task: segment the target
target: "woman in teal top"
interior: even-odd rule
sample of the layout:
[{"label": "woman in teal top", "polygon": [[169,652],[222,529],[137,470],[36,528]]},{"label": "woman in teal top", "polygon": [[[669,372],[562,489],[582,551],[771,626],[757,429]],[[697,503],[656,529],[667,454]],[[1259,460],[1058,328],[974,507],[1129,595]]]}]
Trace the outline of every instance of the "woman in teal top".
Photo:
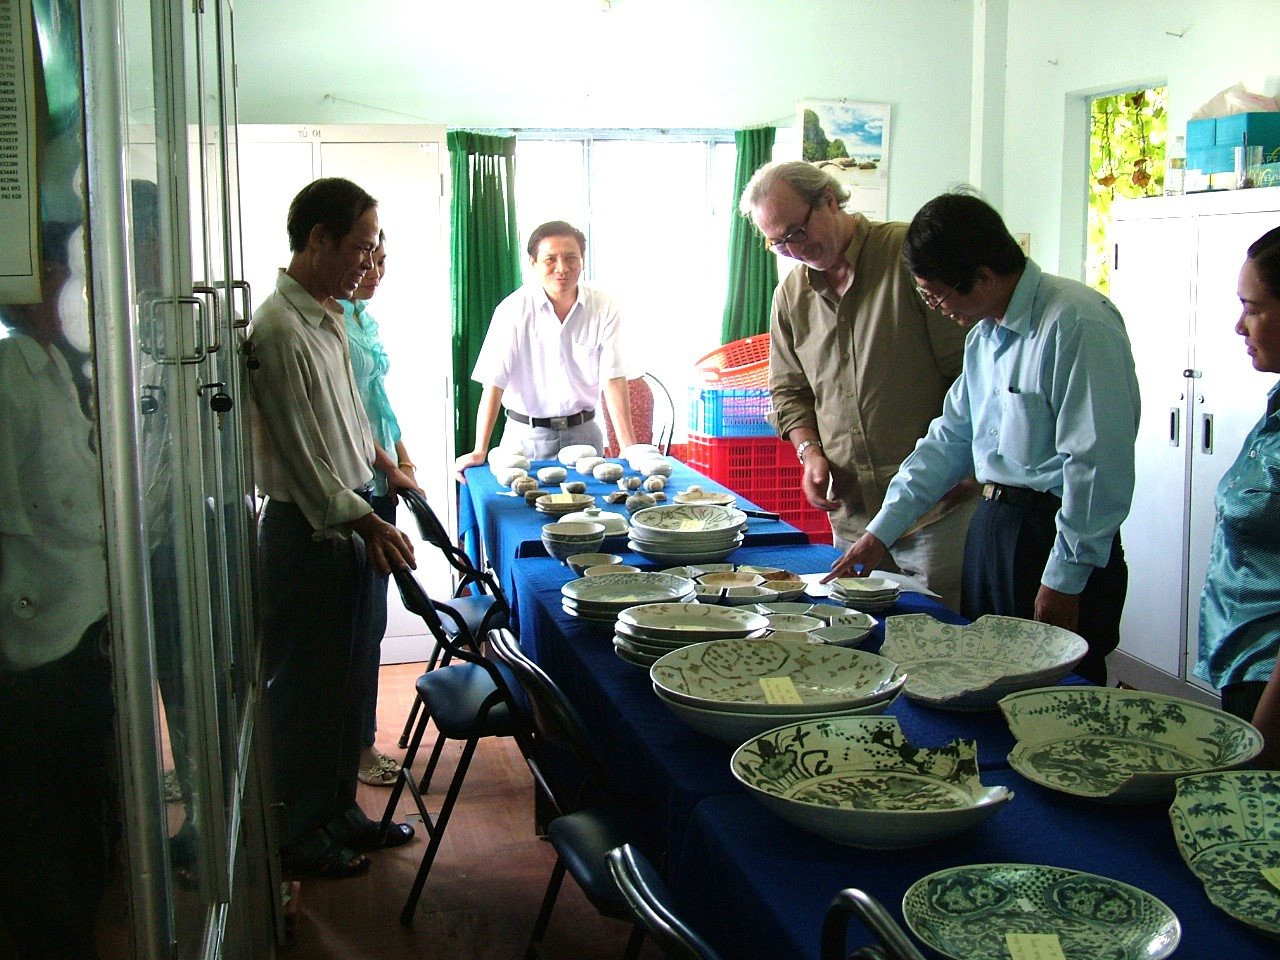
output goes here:
[{"label": "woman in teal top", "polygon": [[[1274,670],[1280,639],[1280,386],[1278,382],[1269,392],[1265,414],[1249,434],[1238,458],[1219,483],[1216,504],[1216,527],[1200,609],[1199,658],[1195,673],[1221,689],[1223,709],[1244,718],[1275,725],[1277,717],[1254,717],[1264,690]],[[1274,228],[1250,246],[1237,285],[1243,309],[1236,326],[1257,371],[1280,373],[1280,228]],[[1273,752],[1280,744],[1268,745]]]},{"label": "woman in teal top", "polygon": [[[371,503],[378,516],[389,523],[395,524],[396,504],[394,487],[416,487],[415,468],[402,442],[400,428],[384,388],[384,381],[390,362],[380,340],[377,323],[366,309],[385,273],[385,236],[380,232],[378,246],[373,254],[373,268],[365,274],[351,301],[338,301],[344,315],[353,375],[378,451],[378,463],[387,465],[387,470],[374,467],[374,492]],[[398,762],[375,749],[377,693],[381,642],[373,645],[370,665],[364,679],[362,698],[362,751],[358,776],[362,782],[377,786],[388,786],[395,782],[399,767]],[[380,639],[385,632],[387,617],[386,601],[387,577],[382,577],[382,588],[375,590],[375,607],[371,612],[371,631]]]}]

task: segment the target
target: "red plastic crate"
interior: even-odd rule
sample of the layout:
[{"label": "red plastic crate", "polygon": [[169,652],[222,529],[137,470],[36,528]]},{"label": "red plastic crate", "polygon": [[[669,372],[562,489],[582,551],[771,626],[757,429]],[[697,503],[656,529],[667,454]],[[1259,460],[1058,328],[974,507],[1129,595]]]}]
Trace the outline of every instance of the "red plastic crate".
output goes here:
[{"label": "red plastic crate", "polygon": [[782,518],[807,534],[813,542],[830,542],[831,532],[827,514],[809,505],[801,488],[801,467],[791,444],[774,436],[738,437],[712,437],[690,432],[687,437],[685,462],[767,510],[778,512]]}]

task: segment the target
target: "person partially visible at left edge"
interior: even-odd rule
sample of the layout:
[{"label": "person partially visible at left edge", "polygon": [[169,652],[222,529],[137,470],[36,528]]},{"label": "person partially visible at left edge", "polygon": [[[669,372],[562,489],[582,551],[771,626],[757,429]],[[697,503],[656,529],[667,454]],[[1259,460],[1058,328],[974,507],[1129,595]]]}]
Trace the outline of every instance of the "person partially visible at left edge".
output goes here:
[{"label": "person partially visible at left edge", "polygon": [[[388,523],[395,524],[397,504],[396,488],[418,489],[415,477],[416,467],[410,458],[384,384],[390,363],[379,334],[379,326],[367,307],[385,275],[387,254],[385,235],[380,229],[377,247],[372,254],[372,267],[365,274],[352,299],[340,299],[350,351],[350,361],[358,392],[375,441],[374,489],[371,504],[376,514]],[[381,642],[386,631],[388,577],[379,574],[372,598],[371,623],[372,645],[365,675],[362,702],[361,753],[358,775],[359,781],[373,786],[388,787],[395,783],[400,769],[399,763],[376,748],[376,718]]]},{"label": "person partially visible at left edge", "polygon": [[263,655],[277,799],[284,805],[281,863],[287,875],[338,878],[361,874],[371,865],[364,852],[409,842],[413,827],[394,823],[385,834],[355,803],[360,748],[362,675],[372,641],[369,619],[375,574],[415,566],[412,545],[402,532],[376,515],[370,504],[375,446],[353,378],[342,314],[335,300],[351,298],[371,265],[379,234],[376,201],[354,182],[328,177],[306,185],[289,206],[287,228],[292,257],[288,268],[279,272],[275,289],[254,313],[248,343],[256,482],[266,498],[259,529]]},{"label": "person partially visible at left edge", "polygon": [[484,386],[477,414],[474,450],[455,459],[457,478],[465,483],[464,471],[485,461],[499,408],[505,406],[506,420],[501,445],[533,459],[551,459],[566,445],[588,444],[604,452],[604,435],[594,415],[602,390],[622,449],[635,443],[627,385],[620,310],[609,295],[582,282],[586,236],[566,221],[550,221],[534,229],[526,247],[537,280],[520,288],[497,305],[471,377]]},{"label": "person partially visible at left edge", "polygon": [[874,570],[896,538],[963,476],[974,472],[984,491],[966,538],[960,610],[969,619],[992,613],[1047,622],[1079,633],[1089,648],[1075,672],[1096,684],[1106,685],[1106,657],[1117,645],[1128,576],[1118,531],[1130,508],[1134,482],[1134,447],[1140,412],[1139,392],[1131,349],[1121,314],[1107,298],[1078,282],[1046,274],[1022,252],[997,212],[977,196],[957,191],[925,203],[908,227],[903,257],[925,301],[968,329],[962,373],[947,395],[943,411],[891,482],[882,508],[853,547],[838,561],[832,576],[854,574],[857,563]]},{"label": "person partially visible at left edge", "polygon": [[[1220,689],[1222,709],[1254,723],[1268,738],[1261,764],[1280,769],[1280,681],[1275,664],[1280,646],[1280,386],[1278,382],[1269,390],[1264,414],[1247,437],[1235,462],[1222,477],[1217,488],[1215,529],[1200,607],[1198,658],[1194,673]],[[1255,370],[1280,374],[1280,230],[1277,226],[1250,245],[1238,279],[1238,295],[1243,308],[1234,329],[1243,338]],[[1264,699],[1269,676],[1272,689]]]}]

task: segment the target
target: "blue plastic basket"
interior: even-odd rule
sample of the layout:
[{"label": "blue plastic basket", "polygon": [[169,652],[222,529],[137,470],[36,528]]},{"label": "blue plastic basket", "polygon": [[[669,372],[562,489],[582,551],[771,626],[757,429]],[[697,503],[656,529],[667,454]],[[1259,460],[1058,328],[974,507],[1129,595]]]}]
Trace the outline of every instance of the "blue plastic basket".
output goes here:
[{"label": "blue plastic basket", "polygon": [[775,431],[766,418],[771,411],[770,392],[764,389],[720,389],[700,387],[690,386],[688,428],[691,432],[713,437],[771,436]]}]

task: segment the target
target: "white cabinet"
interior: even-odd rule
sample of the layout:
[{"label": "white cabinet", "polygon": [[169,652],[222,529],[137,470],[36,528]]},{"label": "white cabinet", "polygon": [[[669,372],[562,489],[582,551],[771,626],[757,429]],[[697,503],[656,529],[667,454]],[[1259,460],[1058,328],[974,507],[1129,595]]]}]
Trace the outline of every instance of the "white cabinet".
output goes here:
[{"label": "white cabinet", "polygon": [[1121,532],[1131,575],[1114,672],[1128,683],[1184,694],[1205,686],[1191,677],[1196,658],[1199,602],[1213,529],[1215,487],[1263,411],[1266,393],[1276,376],[1255,371],[1233,326],[1241,313],[1235,284],[1249,244],[1280,222],[1280,188],[1116,202],[1114,210],[1112,297],[1124,316],[1134,352],[1143,408],[1136,449],[1137,479],[1132,510]]}]

